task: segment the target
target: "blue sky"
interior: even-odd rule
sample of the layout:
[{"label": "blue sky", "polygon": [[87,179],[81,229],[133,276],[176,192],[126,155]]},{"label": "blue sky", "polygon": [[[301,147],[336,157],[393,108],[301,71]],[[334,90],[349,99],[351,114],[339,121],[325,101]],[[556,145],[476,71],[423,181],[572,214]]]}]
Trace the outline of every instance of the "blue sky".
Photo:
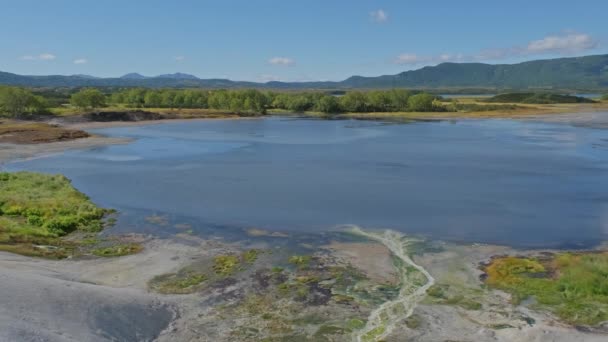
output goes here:
[{"label": "blue sky", "polygon": [[345,1],[340,0],[272,1],[267,0],[229,1],[178,0],[168,1],[0,0],[0,70],[22,74],[86,74],[108,77],[137,72],[147,75],[177,72],[191,73],[202,78],[228,78],[236,80],[266,81],[339,80],[352,75],[371,75],[392,74],[444,61],[506,63],[533,59],[606,53],[608,38],[608,0],[568,0],[450,1],[412,0],[390,1]]}]

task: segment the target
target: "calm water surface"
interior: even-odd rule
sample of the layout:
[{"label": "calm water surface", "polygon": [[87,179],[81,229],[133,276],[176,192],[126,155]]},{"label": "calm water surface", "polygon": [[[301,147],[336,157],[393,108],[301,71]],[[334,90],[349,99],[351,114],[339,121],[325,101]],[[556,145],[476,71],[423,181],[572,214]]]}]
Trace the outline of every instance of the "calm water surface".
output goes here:
[{"label": "calm water surface", "polygon": [[101,134],[135,138],[132,143],[77,151],[10,164],[5,167],[13,171],[22,169],[65,174],[97,203],[120,210],[119,230],[136,230],[135,218],[156,213],[187,219],[195,231],[205,226],[226,227],[256,227],[279,230],[324,231],[343,224],[354,224],[370,228],[387,228],[448,240],[497,243],[534,247],[587,246],[608,239],[608,131],[556,124],[502,120],[486,120],[400,124],[353,121],[330,121],[277,118],[255,120],[196,121],[95,130]]}]

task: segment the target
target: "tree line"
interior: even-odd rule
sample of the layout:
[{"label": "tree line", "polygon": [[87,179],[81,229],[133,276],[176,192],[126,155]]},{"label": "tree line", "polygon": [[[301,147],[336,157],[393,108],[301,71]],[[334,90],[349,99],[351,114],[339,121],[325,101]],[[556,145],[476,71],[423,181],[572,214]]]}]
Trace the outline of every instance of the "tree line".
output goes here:
[{"label": "tree line", "polygon": [[110,97],[110,102],[136,108],[206,108],[236,112],[264,114],[269,109],[278,109],[296,112],[312,111],[325,113],[360,112],[442,111],[443,107],[437,102],[438,97],[427,93],[402,89],[367,91],[349,91],[340,97],[322,92],[282,92],[262,91],[254,89],[232,90],[207,90],[189,89],[183,90],[134,88],[113,93]]},{"label": "tree line", "polygon": [[30,114],[37,114],[47,112],[49,106],[45,98],[39,95],[35,95],[30,91],[23,88],[7,86],[0,86],[0,115],[17,117]]},{"label": "tree line", "polygon": [[[329,114],[348,112],[399,112],[414,111],[419,112],[444,111],[445,107],[438,102],[438,97],[428,93],[402,89],[366,91],[348,91],[338,96],[319,91],[293,92],[285,92],[263,91],[255,89],[224,90],[186,89],[161,89],[131,88],[105,93],[95,88],[84,88],[65,96],[69,105],[84,110],[93,110],[109,106],[117,106],[129,108],[212,109],[242,114],[263,115],[269,110],[282,110],[294,112],[314,111]],[[51,103],[56,106],[68,105],[66,103],[58,103],[56,94],[52,95],[47,91],[36,94],[25,88],[0,86],[0,114],[15,116],[47,112]]]}]

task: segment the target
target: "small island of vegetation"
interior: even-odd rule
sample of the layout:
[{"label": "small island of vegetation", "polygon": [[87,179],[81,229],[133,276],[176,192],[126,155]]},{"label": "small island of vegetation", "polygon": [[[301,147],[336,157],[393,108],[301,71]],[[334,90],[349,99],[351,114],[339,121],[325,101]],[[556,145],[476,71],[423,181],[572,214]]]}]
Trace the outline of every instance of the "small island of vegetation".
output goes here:
[{"label": "small island of vegetation", "polygon": [[592,326],[608,320],[608,252],[582,252],[580,253],[557,253],[548,257],[528,258],[508,256],[495,258],[485,269],[487,275],[486,284],[501,289],[511,294],[514,304],[518,304],[527,299],[531,298],[535,303],[536,307],[548,309],[565,321],[572,324]]},{"label": "small island of vegetation", "polygon": [[53,175],[28,172],[1,172],[0,177],[0,250],[26,255],[56,258],[63,258],[84,252],[81,247],[87,247],[86,251],[96,255],[105,256],[123,255],[139,251],[138,247],[134,245],[125,246],[113,243],[109,245],[95,235],[112,222],[106,218],[113,211],[96,206],[87,196],[75,189],[67,178],[61,175]]}]

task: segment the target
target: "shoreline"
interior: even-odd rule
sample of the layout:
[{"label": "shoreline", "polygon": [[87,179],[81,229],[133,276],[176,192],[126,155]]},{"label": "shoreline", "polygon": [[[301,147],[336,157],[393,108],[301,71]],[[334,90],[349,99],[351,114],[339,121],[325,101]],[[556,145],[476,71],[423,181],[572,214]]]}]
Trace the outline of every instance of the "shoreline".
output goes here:
[{"label": "shoreline", "polygon": [[[137,254],[113,258],[88,258],[54,260],[26,257],[0,251],[0,277],[4,279],[0,309],[0,339],[34,335],[61,339],[51,327],[60,325],[63,335],[82,340],[101,341],[100,333],[119,339],[130,339],[128,326],[137,325],[138,333],[158,341],[186,340],[203,336],[219,341],[246,341],[252,338],[237,338],[229,333],[239,325],[265,327],[267,318],[251,317],[241,322],[238,317],[210,327],[204,323],[223,319],[223,305],[236,305],[249,297],[237,293],[252,286],[248,277],[240,277],[184,294],[163,294],[151,290],[149,281],[163,274],[175,274],[205,260],[213,260],[216,256],[238,253],[248,247],[242,244],[182,235],[176,235],[168,238],[146,237],[143,251]],[[381,320],[336,337],[335,341],[370,340],[364,337],[386,337],[389,341],[405,337],[413,341],[455,339],[461,340],[532,341],[545,337],[562,342],[574,340],[602,341],[606,335],[600,332],[586,332],[558,320],[547,312],[510,304],[508,295],[502,291],[484,288],[480,278],[479,265],[497,255],[537,255],[538,251],[524,251],[496,245],[454,244],[436,241],[429,251],[412,251],[404,244],[409,237],[400,235],[380,235],[367,230],[359,232],[368,237],[366,241],[336,242],[328,252],[329,260],[339,256],[366,274],[373,275],[380,266],[373,262],[365,266],[356,263],[357,258],[369,258],[388,253],[396,258],[410,260],[402,265],[392,264],[402,283],[400,297],[375,306],[371,318],[390,306],[393,317]],[[446,302],[430,295],[428,289],[432,284],[450,287],[452,293],[479,303],[484,309]],[[407,266],[412,264],[422,269],[428,282],[417,283],[416,277]],[[257,279],[258,271],[270,267],[273,263],[258,265],[250,272],[252,279]],[[23,282],[34,282],[26,296],[14,296],[22,291]],[[35,319],[15,327],[9,322],[17,322],[24,314]],[[344,304],[329,302],[329,310],[344,310]],[[406,240],[381,240],[389,236],[400,236]],[[55,309],[73,303],[69,312]],[[22,308],[38,307],[36,312],[25,313]],[[44,288],[45,296],[32,295]],[[369,245],[370,249],[359,248],[361,243]],[[322,250],[328,246],[320,245],[313,250]],[[111,318],[101,319],[111,311]],[[90,304],[99,309],[90,310]],[[262,245],[257,248],[272,248]]]},{"label": "shoreline", "polygon": [[[463,113],[404,113],[382,113],[378,116],[373,113],[357,114],[341,114],[335,119],[342,120],[361,120],[384,121],[417,120],[435,121],[450,120],[508,120],[527,121],[564,124],[593,128],[608,129],[608,108],[596,108],[591,110],[577,111],[568,110],[559,112],[522,114],[510,116],[503,113],[495,113],[491,116],[475,116],[451,115]],[[49,154],[60,153],[68,150],[81,149],[116,144],[127,144],[133,140],[126,138],[109,137],[92,133],[90,137],[64,141],[29,144],[0,143],[0,168],[4,164],[25,159],[41,157]],[[157,120],[122,121],[94,122],[69,122],[56,118],[44,122],[50,124],[57,125],[63,128],[86,131],[96,129],[153,125],[169,123],[182,123],[196,121],[241,120],[259,120],[268,117],[282,117],[321,118],[317,115],[277,113],[258,117],[244,117],[230,116],[222,117],[161,119]]]},{"label": "shoreline", "polygon": [[249,117],[227,116],[228,117],[192,118],[185,118],[149,120],[129,121],[109,121],[105,122],[99,121],[77,122],[73,123],[67,122],[60,122],[62,121],[54,122],[64,127],[74,129],[79,129],[83,130],[92,129],[97,129],[119,127],[155,125],[169,123],[180,123],[202,121],[245,120],[254,120],[263,119],[263,116],[255,117]]},{"label": "shoreline", "polygon": [[[128,144],[134,139],[117,137],[111,137],[98,134],[92,134],[88,137],[70,140],[38,143],[34,144],[0,143],[0,170],[4,164],[18,161],[42,157],[71,150],[82,149],[119,144]],[[77,130],[88,130],[108,128],[155,125],[170,123],[181,123],[195,121],[239,120],[250,120],[259,119],[262,117],[228,117],[224,118],[196,118],[126,121],[94,122],[83,122],[71,123],[53,119],[44,122],[49,124],[56,125],[63,128]]]},{"label": "shoreline", "polygon": [[20,144],[4,143],[0,144],[0,171],[3,165],[24,160],[36,158],[41,158],[50,155],[62,153],[71,150],[85,149],[90,148],[118,144],[129,144],[133,139],[126,138],[108,137],[97,135],[91,135],[93,136],[67,141],[52,142],[36,144]]}]

